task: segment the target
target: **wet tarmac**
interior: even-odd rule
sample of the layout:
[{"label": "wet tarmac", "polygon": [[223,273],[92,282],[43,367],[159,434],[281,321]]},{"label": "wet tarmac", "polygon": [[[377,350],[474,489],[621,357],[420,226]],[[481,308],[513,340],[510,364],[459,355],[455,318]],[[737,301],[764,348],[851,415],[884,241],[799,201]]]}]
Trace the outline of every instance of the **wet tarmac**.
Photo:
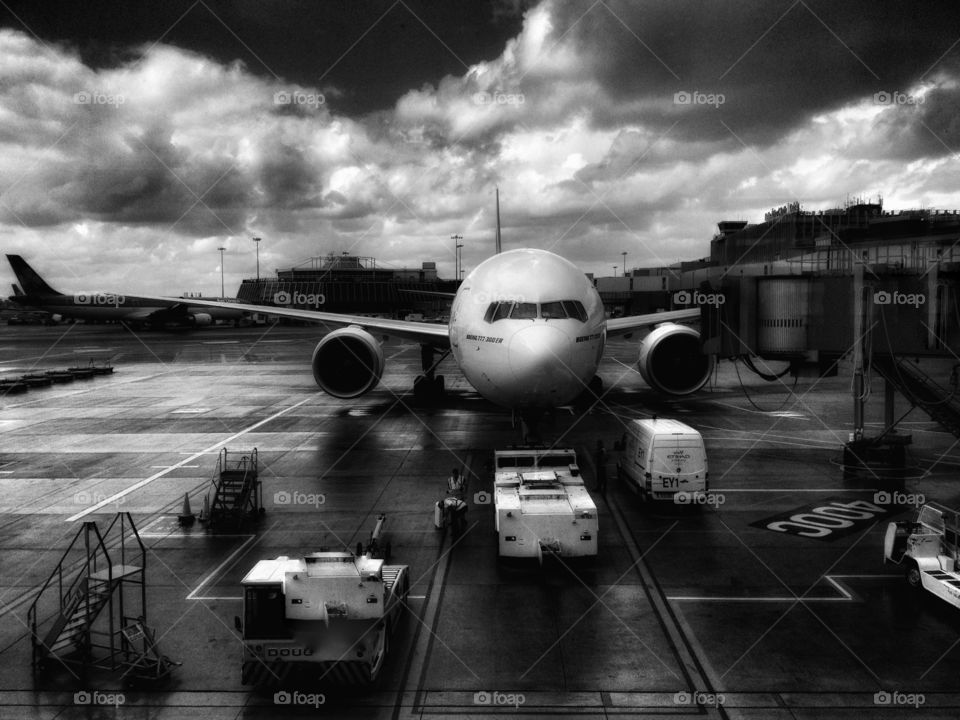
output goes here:
[{"label": "wet tarmac", "polygon": [[[601,371],[608,391],[593,410],[560,409],[543,424],[546,438],[576,449],[590,489],[597,474],[591,450],[601,438],[610,449],[630,417],[676,417],[702,431],[709,454],[711,493],[705,506],[644,505],[615,479],[616,451],[607,452],[607,494],[592,491],[600,516],[599,556],[590,564],[507,565],[497,560],[492,507],[474,502],[474,493],[492,488],[492,450],[519,440],[508,413],[482,400],[446,361],[447,396],[434,407],[414,403],[411,391],[421,355],[414,344],[387,343],[385,376],[379,388],[356,400],[337,400],[318,391],[308,367],[318,328],[217,328],[187,333],[132,333],[118,326],[0,327],[0,378],[109,359],[116,373],[0,397],[0,718],[52,718],[491,717],[727,717],[731,718],[956,717],[960,714],[960,610],[908,589],[899,569],[882,563],[882,540],[888,518],[905,519],[919,496],[960,507],[956,440],[916,410],[902,427],[913,434],[906,478],[845,477],[838,461],[852,424],[849,371],[836,378],[770,384],[725,362],[708,388],[691,398],[666,400],[646,387],[635,370],[636,344],[612,343]],[[379,513],[384,513],[394,562],[410,565],[411,595],[376,687],[298,696],[307,704],[276,705],[275,696],[240,684],[242,647],[233,619],[241,613],[240,579],[260,559],[354,546],[367,538]],[[146,547],[147,619],[164,653],[182,663],[163,685],[127,687],[115,673],[66,669],[33,679],[28,607],[84,521],[106,525],[117,512],[131,512]],[[258,448],[265,512],[260,522],[211,531],[199,523],[186,530],[177,524],[185,492],[198,513],[224,446],[239,453]],[[458,541],[433,526],[433,507],[451,467],[467,469],[468,530]],[[802,535],[784,519],[830,505],[861,509],[876,506],[857,522]],[[867,406],[871,432],[878,431],[883,399]]]}]

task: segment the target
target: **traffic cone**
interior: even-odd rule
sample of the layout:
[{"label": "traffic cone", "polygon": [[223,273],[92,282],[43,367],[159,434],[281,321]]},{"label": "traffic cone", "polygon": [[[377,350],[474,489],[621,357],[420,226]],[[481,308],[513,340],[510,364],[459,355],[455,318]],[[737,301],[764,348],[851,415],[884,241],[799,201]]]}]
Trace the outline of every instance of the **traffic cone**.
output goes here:
[{"label": "traffic cone", "polygon": [[182,526],[192,526],[195,520],[195,517],[191,510],[188,493],[185,493],[183,505],[181,513],[178,517],[178,523]]},{"label": "traffic cone", "polygon": [[204,496],[202,511],[201,509],[200,520],[202,522],[207,522],[210,516],[209,493]]}]

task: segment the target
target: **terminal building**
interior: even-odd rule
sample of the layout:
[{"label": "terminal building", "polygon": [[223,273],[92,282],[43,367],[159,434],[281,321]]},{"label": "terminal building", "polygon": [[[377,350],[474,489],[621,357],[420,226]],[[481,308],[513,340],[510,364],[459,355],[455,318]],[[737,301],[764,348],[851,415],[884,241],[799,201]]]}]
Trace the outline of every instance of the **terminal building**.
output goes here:
[{"label": "terminal building", "polygon": [[[894,392],[898,392],[914,407],[920,407],[951,433],[960,436],[960,363],[954,349],[960,347],[960,213],[930,209],[885,212],[880,199],[875,202],[856,201],[835,209],[805,212],[797,202],[767,212],[762,223],[723,220],[710,243],[710,258],[658,268],[635,270],[624,277],[599,278],[594,281],[611,315],[700,307],[701,352],[721,358],[737,358],[771,381],[787,372],[758,371],[754,358],[787,362],[791,375],[834,376],[844,362],[853,372],[854,433],[847,451],[861,460],[883,451],[902,464],[903,448],[911,438],[895,431]],[[875,439],[863,438],[865,405],[874,371],[883,379],[884,431]]]},{"label": "terminal building", "polygon": [[449,313],[449,300],[431,293],[455,293],[458,286],[457,281],[439,279],[435,262],[423,262],[419,269],[378,267],[375,258],[343,254],[310,258],[288,270],[278,270],[276,278],[247,279],[242,281],[236,297],[243,302],[277,306],[312,309],[333,312],[403,318],[412,315],[430,319],[444,318]]}]

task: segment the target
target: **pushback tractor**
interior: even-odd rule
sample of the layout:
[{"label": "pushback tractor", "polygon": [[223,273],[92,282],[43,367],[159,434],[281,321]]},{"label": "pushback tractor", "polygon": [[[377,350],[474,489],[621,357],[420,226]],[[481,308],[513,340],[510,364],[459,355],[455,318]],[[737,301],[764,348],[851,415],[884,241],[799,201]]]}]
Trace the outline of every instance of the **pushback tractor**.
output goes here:
[{"label": "pushback tractor", "polygon": [[958,538],[960,534],[960,512],[932,502],[919,507],[915,520],[889,523],[884,541],[884,561],[905,566],[907,582],[914,588],[922,588],[955,606],[960,607],[960,557],[958,553]]},{"label": "pushback tractor", "polygon": [[573,449],[524,448],[495,451],[495,480],[494,497],[498,551],[501,558],[536,558],[541,561],[546,554],[570,558],[596,556],[598,529],[597,509],[584,484]]},{"label": "pushback tractor", "polygon": [[242,580],[244,613],[242,625],[243,645],[242,683],[262,687],[282,687],[293,684],[366,686],[376,681],[383,667],[391,636],[402,614],[408,596],[409,574],[407,565],[388,565],[369,548],[362,556],[345,551],[317,552],[300,557],[283,556],[258,562]]}]

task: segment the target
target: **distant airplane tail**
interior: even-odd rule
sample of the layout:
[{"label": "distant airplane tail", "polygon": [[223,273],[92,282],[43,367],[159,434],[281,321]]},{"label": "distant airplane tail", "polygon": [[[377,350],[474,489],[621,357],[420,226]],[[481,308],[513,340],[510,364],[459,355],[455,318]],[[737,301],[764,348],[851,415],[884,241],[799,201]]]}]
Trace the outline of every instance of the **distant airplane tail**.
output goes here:
[{"label": "distant airplane tail", "polygon": [[8,260],[18,280],[23,293],[24,294],[33,296],[38,295],[60,295],[60,293],[49,286],[35,270],[19,255],[7,255]]},{"label": "distant airplane tail", "polygon": [[13,290],[15,296],[17,297],[25,295],[25,294],[21,289],[15,282],[11,286]]}]

